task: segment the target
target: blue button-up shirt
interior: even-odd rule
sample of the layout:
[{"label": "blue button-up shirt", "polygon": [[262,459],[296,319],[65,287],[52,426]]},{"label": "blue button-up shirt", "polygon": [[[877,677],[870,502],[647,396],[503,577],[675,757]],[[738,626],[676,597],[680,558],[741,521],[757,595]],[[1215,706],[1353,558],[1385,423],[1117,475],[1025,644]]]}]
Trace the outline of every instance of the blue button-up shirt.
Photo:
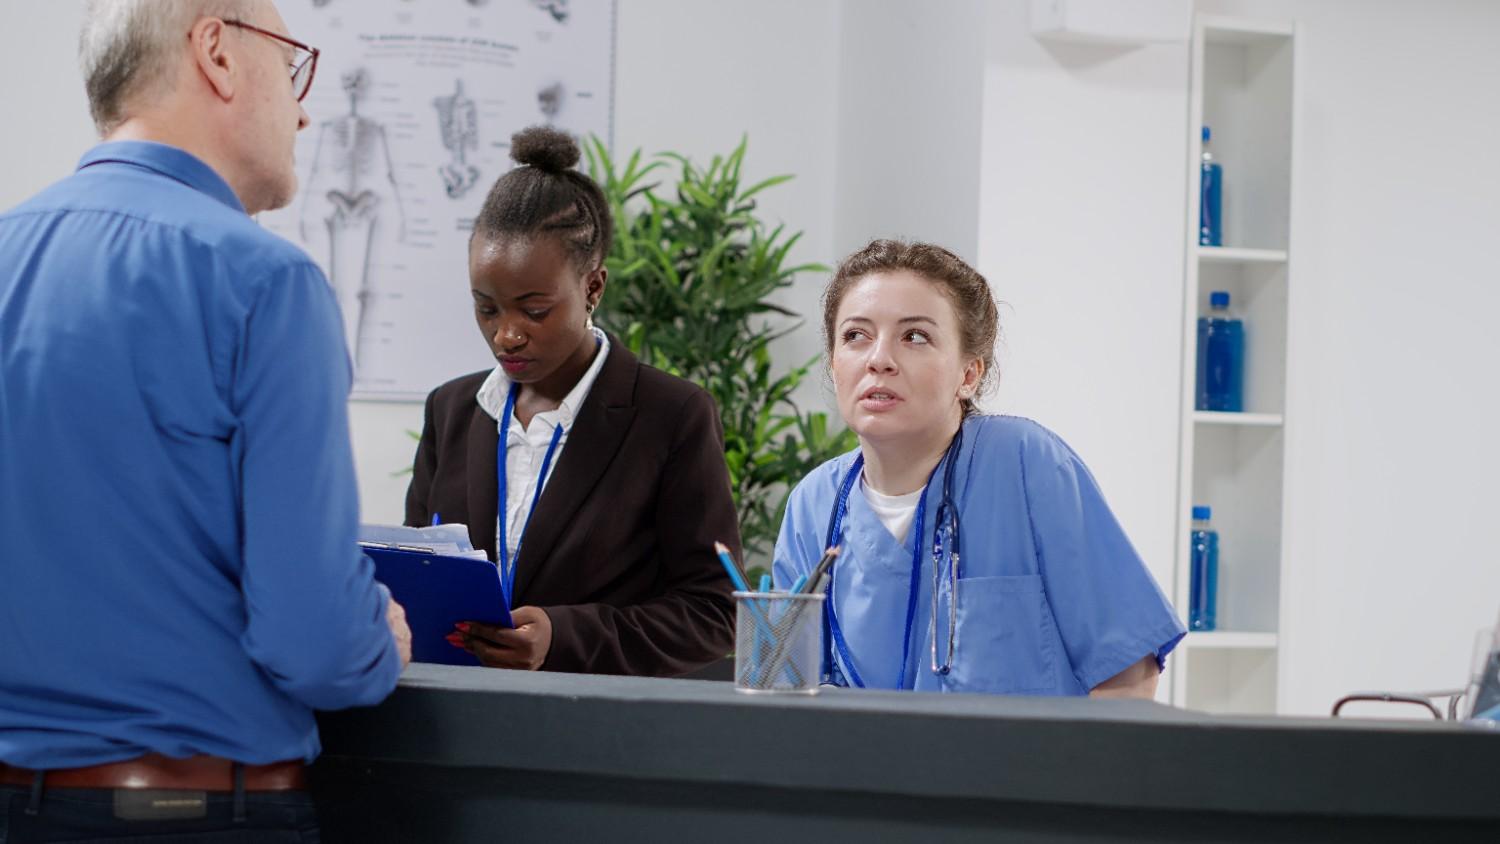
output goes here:
[{"label": "blue button-up shirt", "polygon": [[75,174],[0,217],[0,762],[35,768],[82,766],[157,752],[173,756],[207,753],[251,763],[316,756],[319,746],[312,710],[375,703],[394,687],[401,664],[384,620],[386,600],[356,544],[357,498],[345,403],[352,378],[336,304],[325,277],[302,251],[256,225],[223,179],[200,160],[171,146],[117,141],[89,151]]}]

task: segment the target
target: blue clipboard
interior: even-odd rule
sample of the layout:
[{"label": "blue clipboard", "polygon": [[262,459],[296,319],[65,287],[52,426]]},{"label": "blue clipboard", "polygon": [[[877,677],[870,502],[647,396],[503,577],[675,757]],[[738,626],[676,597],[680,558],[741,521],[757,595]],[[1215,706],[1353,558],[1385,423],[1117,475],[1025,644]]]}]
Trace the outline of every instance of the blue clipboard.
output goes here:
[{"label": "blue clipboard", "polygon": [[470,621],[510,628],[514,626],[504,597],[498,566],[489,560],[437,555],[420,549],[379,547],[361,543],[361,548],[375,563],[375,579],[384,584],[403,607],[412,633],[412,658],[414,662],[478,666],[479,662],[473,655],[448,643],[446,639],[458,622]]}]

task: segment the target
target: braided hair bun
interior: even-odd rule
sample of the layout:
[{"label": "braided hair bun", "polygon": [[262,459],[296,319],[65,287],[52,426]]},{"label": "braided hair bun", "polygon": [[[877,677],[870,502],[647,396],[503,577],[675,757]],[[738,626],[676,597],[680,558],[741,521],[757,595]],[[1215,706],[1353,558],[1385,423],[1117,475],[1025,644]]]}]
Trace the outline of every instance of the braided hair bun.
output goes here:
[{"label": "braided hair bun", "polygon": [[513,134],[510,155],[518,165],[500,177],[490,190],[477,217],[473,236],[489,239],[512,236],[533,237],[543,235],[559,238],[578,269],[585,271],[598,267],[611,250],[614,228],[609,202],[597,182],[576,168],[582,155],[578,141],[566,133],[548,126],[534,126]]},{"label": "braided hair bun", "polygon": [[580,148],[575,140],[565,132],[548,126],[533,126],[513,134],[510,155],[518,165],[530,166],[547,173],[560,173],[575,167],[581,159]]}]

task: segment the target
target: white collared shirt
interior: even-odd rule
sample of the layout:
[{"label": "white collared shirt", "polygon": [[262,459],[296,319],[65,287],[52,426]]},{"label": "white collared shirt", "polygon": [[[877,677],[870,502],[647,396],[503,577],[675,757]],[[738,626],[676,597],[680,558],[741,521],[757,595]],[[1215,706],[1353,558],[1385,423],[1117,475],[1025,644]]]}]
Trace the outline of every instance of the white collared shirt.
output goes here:
[{"label": "white collared shirt", "polygon": [[[514,560],[539,482],[542,487],[555,471],[577,415],[609,353],[610,342],[602,330],[594,327],[593,332],[598,341],[598,348],[589,368],[556,409],[535,414],[525,428],[512,414],[507,435],[507,500],[500,503],[505,520],[508,558]],[[497,420],[497,436],[511,382],[501,366],[497,366],[482,384],[476,395],[479,406]],[[561,427],[563,432],[545,479],[539,477],[546,452],[557,427]],[[499,517],[497,513],[497,543],[501,534]]]}]

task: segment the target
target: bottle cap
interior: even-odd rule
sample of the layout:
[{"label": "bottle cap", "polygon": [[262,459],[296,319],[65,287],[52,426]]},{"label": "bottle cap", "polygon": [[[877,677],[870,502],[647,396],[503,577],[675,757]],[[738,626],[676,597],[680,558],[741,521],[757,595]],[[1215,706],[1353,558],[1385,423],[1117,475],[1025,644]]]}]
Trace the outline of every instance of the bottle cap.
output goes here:
[{"label": "bottle cap", "polygon": [[1210,306],[1213,308],[1227,308],[1230,303],[1230,294],[1226,291],[1215,291],[1210,293]]},{"label": "bottle cap", "polygon": [[1202,140],[1206,142],[1211,140],[1211,134],[1210,127],[1205,124],[1202,128]]},{"label": "bottle cap", "polygon": [[1211,519],[1211,506],[1199,505],[1192,507],[1192,519],[1196,521],[1206,521]]}]

